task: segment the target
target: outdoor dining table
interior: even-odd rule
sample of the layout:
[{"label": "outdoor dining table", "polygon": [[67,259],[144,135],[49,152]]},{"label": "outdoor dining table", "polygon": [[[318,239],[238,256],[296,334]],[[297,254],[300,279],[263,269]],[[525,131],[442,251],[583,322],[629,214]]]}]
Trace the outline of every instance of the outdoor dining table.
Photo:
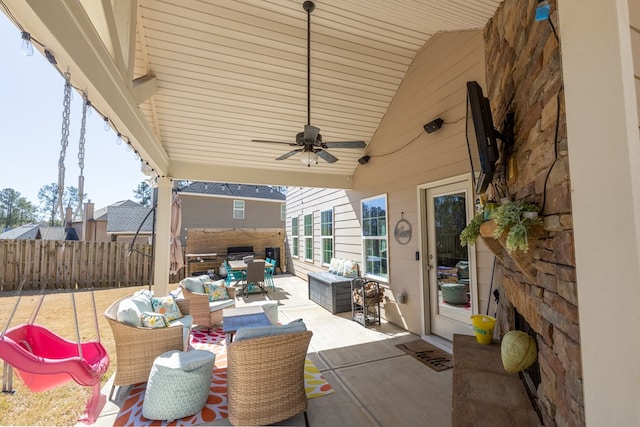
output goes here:
[{"label": "outdoor dining table", "polygon": [[[246,270],[247,268],[247,263],[246,263],[242,260],[229,260],[228,263],[232,270],[237,271]],[[254,259],[254,262],[265,262],[265,268],[273,268],[273,264],[261,259]]]}]

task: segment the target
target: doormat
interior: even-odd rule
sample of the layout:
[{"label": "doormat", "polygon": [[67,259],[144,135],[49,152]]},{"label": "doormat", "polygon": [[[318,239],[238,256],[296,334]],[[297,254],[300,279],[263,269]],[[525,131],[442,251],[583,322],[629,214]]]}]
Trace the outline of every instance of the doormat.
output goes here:
[{"label": "doormat", "polygon": [[396,347],[437,372],[453,368],[453,357],[448,353],[422,340],[417,340],[401,344],[397,344]]}]

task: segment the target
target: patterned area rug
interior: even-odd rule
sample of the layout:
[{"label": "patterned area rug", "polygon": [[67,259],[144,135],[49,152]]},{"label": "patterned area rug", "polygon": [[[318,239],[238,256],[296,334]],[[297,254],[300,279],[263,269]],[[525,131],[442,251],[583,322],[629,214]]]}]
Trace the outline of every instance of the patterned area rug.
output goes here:
[{"label": "patterned area rug", "polygon": [[[216,354],[215,366],[212,375],[209,395],[206,405],[199,414],[168,422],[164,421],[148,420],[142,416],[142,408],[146,384],[140,384],[133,387],[115,420],[114,426],[172,426],[176,425],[185,426],[197,425],[211,422],[228,417],[227,410],[227,364],[225,338],[222,328],[218,328],[210,333],[203,331],[193,331],[191,339],[191,346],[196,349],[200,349],[210,351]],[[331,386],[323,377],[316,366],[308,358],[305,363],[305,388],[308,398],[313,398],[331,394],[335,392]]]}]

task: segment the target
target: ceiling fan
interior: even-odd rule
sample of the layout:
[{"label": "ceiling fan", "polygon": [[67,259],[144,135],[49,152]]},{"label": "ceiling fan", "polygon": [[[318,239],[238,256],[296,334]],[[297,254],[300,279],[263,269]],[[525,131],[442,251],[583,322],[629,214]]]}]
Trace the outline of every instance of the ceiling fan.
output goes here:
[{"label": "ceiling fan", "polygon": [[318,156],[329,163],[335,163],[339,159],[325,149],[332,148],[362,148],[366,147],[365,141],[343,141],[323,142],[320,129],[310,124],[311,109],[310,104],[310,41],[311,13],[314,9],[315,5],[313,1],[304,1],[303,8],[307,13],[307,123],[304,128],[304,131],[297,133],[295,142],[288,142],[264,140],[252,140],[252,142],[283,144],[301,147],[282,155],[274,160],[284,160],[299,153],[302,153],[300,160],[309,167],[313,163],[317,163]]}]

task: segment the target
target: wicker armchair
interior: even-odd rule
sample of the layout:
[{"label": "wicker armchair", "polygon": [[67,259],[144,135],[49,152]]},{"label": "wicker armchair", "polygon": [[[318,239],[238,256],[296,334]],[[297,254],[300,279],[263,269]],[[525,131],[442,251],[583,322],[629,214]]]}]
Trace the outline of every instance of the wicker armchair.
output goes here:
[{"label": "wicker armchair", "polygon": [[235,307],[236,288],[225,286],[229,299],[218,302],[210,302],[208,294],[192,292],[180,283],[179,287],[185,300],[189,301],[189,307],[190,313],[193,317],[193,323],[199,326],[203,326],[209,328],[214,325],[222,322],[222,308]]},{"label": "wicker armchair", "polygon": [[307,413],[307,399],[304,383],[304,366],[312,331],[299,332],[248,339],[231,343],[228,348],[227,357],[227,386],[229,422],[233,425],[267,425],[287,419],[304,411],[305,422],[308,427]]},{"label": "wicker armchair", "polygon": [[[115,386],[121,386],[147,382],[155,358],[166,351],[173,350],[185,351],[184,342],[183,327],[177,326],[162,328],[137,327],[117,320],[117,313],[120,302],[129,297],[127,296],[116,301],[107,308],[104,315],[110,326],[113,334],[116,347],[116,372],[110,394],[111,400]],[[188,300],[176,300],[182,314],[187,316],[190,312]]]}]

